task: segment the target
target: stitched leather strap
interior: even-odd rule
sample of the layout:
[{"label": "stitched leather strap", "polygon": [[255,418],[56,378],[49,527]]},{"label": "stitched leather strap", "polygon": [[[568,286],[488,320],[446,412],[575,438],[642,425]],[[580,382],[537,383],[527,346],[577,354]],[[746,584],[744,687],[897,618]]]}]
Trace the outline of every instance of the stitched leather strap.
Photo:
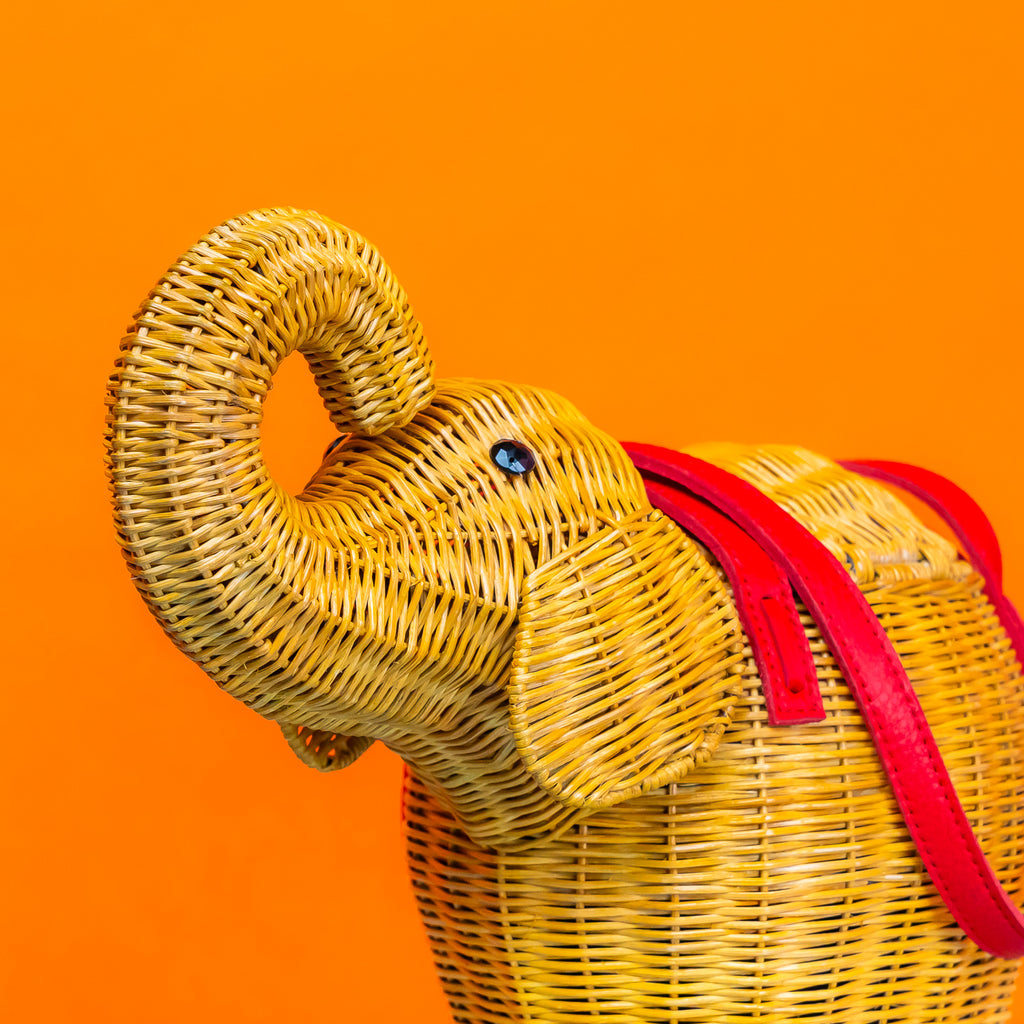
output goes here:
[{"label": "stitched leather strap", "polygon": [[799,617],[789,580],[759,545],[730,520],[677,486],[651,478],[644,481],[651,504],[662,511],[705,545],[719,562],[732,585],[734,601],[757,665],[764,693],[769,723],[774,726],[801,724],[824,719],[825,714],[812,653]]},{"label": "stitched leather strap", "polygon": [[1018,660],[1024,660],[1024,625],[1016,609],[1002,591],[1002,557],[996,534],[983,510],[972,497],[951,481],[934,472],[903,463],[878,460],[843,460],[840,464],[853,471],[907,491],[925,503],[941,516],[953,531],[960,543],[962,553],[986,581],[986,593],[1015,650]]},{"label": "stitched leather strap", "polygon": [[676,482],[713,504],[753,537],[786,571],[829,645],[860,708],[911,835],[932,880],[955,919],[979,948],[1007,959],[1024,956],[1024,917],[1000,884],[973,834],[918,700],[892,644],[857,586],[832,554],[797,521],[749,483],[709,463],[656,446],[630,444],[624,446],[638,468]]}]

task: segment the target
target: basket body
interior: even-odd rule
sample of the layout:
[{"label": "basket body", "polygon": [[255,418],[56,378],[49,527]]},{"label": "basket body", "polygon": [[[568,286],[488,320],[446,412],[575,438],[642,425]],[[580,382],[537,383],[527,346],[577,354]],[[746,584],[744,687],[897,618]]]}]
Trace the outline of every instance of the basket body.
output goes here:
[{"label": "basket body", "polygon": [[[787,729],[769,727],[754,661],[746,661],[743,696],[715,756],[681,782],[593,814],[558,836],[515,852],[490,850],[472,842],[414,774],[407,781],[406,814],[409,861],[418,900],[455,1018],[465,1024],[684,1021],[721,1024],[757,1019],[862,1024],[1006,1021],[1018,964],[983,954],[963,935],[924,871],[856,704],[812,621],[805,615],[827,714],[825,721]],[[959,564],[947,579],[908,578],[897,568],[860,585],[907,669],[974,830],[1005,888],[1020,898],[1024,858],[1021,806],[1024,723],[1020,667],[977,577]],[[801,516],[810,526],[825,511]]]}]

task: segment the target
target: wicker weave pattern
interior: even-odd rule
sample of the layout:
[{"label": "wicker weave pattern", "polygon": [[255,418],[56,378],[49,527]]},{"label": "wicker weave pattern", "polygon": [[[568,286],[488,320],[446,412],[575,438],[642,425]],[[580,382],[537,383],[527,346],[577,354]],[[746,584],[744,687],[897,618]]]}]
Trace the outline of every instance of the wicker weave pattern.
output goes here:
[{"label": "wicker weave pattern", "polygon": [[[566,804],[588,809],[613,804],[678,779],[712,754],[731,718],[737,694],[734,674],[742,657],[738,641],[739,626],[721,581],[693,544],[680,545],[678,528],[670,520],[641,513],[627,518],[580,553],[571,548],[530,575],[519,608],[520,631],[508,689],[512,724],[526,765],[543,786]],[[658,723],[656,736],[649,735],[651,721]],[[672,714],[660,714],[662,705],[672,706]],[[666,581],[652,594],[654,579]]]},{"label": "wicker weave pattern", "polygon": [[[745,691],[725,740],[691,779],[591,815],[560,838],[523,852],[489,853],[476,849],[415,779],[410,779],[407,795],[407,836],[417,892],[457,1022],[688,1021],[717,1024],[763,1019],[878,1024],[1006,1020],[1018,965],[983,955],[966,940],[927,879],[850,692],[809,620],[804,620],[812,639],[828,717],[824,723],[791,729],[770,728],[752,659],[745,666]],[[877,584],[867,591],[904,659],[974,828],[1001,878],[1018,898],[1024,895],[1021,766],[1024,726],[1020,672],[975,576],[938,585],[914,580]],[[498,947],[511,968],[498,987],[479,965]]]},{"label": "wicker weave pattern", "polygon": [[[809,620],[829,717],[815,726],[770,729],[752,660],[724,578],[702,548],[649,507],[639,475],[620,446],[556,394],[497,382],[433,380],[430,357],[406,298],[371,245],[318,215],[278,209],[250,214],[213,230],[174,265],[138,312],[110,386],[107,444],[118,531],[135,583],[171,638],[229,692],[280,725],[294,753],[321,771],[344,767],[380,738],[411,766],[406,805],[411,866],[441,973],[460,1022],[564,1022],[823,1020],[836,1022],[1001,1020],[1015,968],[976,952],[953,924],[921,868],[849,691]],[[881,487],[818,456],[794,449],[717,447],[693,452],[744,476],[793,513],[849,567],[897,644],[986,852],[1012,892],[1021,874],[1021,671],[970,567]],[[268,475],[258,445],[262,405],[279,361],[296,349],[307,357],[334,422],[347,434],[298,498],[283,492]],[[488,457],[492,444],[509,437],[531,448],[538,465],[528,476],[506,476]]]}]

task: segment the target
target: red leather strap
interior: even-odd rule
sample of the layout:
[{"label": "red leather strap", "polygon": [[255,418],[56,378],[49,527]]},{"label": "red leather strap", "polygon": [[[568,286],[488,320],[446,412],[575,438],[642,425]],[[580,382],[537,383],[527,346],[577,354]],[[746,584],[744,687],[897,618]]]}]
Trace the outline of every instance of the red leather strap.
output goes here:
[{"label": "red leather strap", "polygon": [[877,460],[850,460],[839,463],[850,470],[905,490],[924,502],[940,515],[952,529],[960,543],[962,553],[985,580],[987,595],[1020,660],[1024,658],[1024,627],[1019,614],[1002,591],[1002,557],[996,534],[983,510],[971,496],[951,481],[934,472],[907,464]]},{"label": "red leather strap", "polygon": [[1002,590],[1002,574],[1001,553],[996,535],[982,509],[967,493],[947,479],[931,471],[903,463],[879,460],[842,460],[839,464],[856,473],[902,488],[927,504],[947,521],[960,541],[969,561],[996,590]]},{"label": "red leather strap", "polygon": [[824,719],[825,714],[812,653],[798,614],[791,586],[787,578],[758,544],[731,521],[706,504],[674,485],[649,479],[644,482],[651,504],[662,511],[705,545],[721,565],[731,583],[737,611],[757,664],[765,698],[769,723],[774,726],[801,724]]},{"label": "red leather strap", "polygon": [[860,708],[915,844],[932,880],[956,920],[979,948],[1006,959],[1024,956],[1024,917],[1000,884],[971,829],[918,700],[896,652],[874,613],[844,567],[795,519],[746,481],[699,459],[654,446],[633,444],[624,446],[639,469],[671,480],[704,498],[744,529],[788,572],[791,581],[818,624]]}]

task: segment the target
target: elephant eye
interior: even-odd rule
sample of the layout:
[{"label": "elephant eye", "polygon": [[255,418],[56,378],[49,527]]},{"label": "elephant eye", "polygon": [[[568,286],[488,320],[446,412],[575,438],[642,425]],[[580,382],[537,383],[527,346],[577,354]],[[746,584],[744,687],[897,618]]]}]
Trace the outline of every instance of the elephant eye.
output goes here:
[{"label": "elephant eye", "polygon": [[535,458],[532,452],[518,441],[507,439],[501,439],[490,448],[490,457],[497,466],[507,473],[513,475],[526,475],[535,467]]}]

